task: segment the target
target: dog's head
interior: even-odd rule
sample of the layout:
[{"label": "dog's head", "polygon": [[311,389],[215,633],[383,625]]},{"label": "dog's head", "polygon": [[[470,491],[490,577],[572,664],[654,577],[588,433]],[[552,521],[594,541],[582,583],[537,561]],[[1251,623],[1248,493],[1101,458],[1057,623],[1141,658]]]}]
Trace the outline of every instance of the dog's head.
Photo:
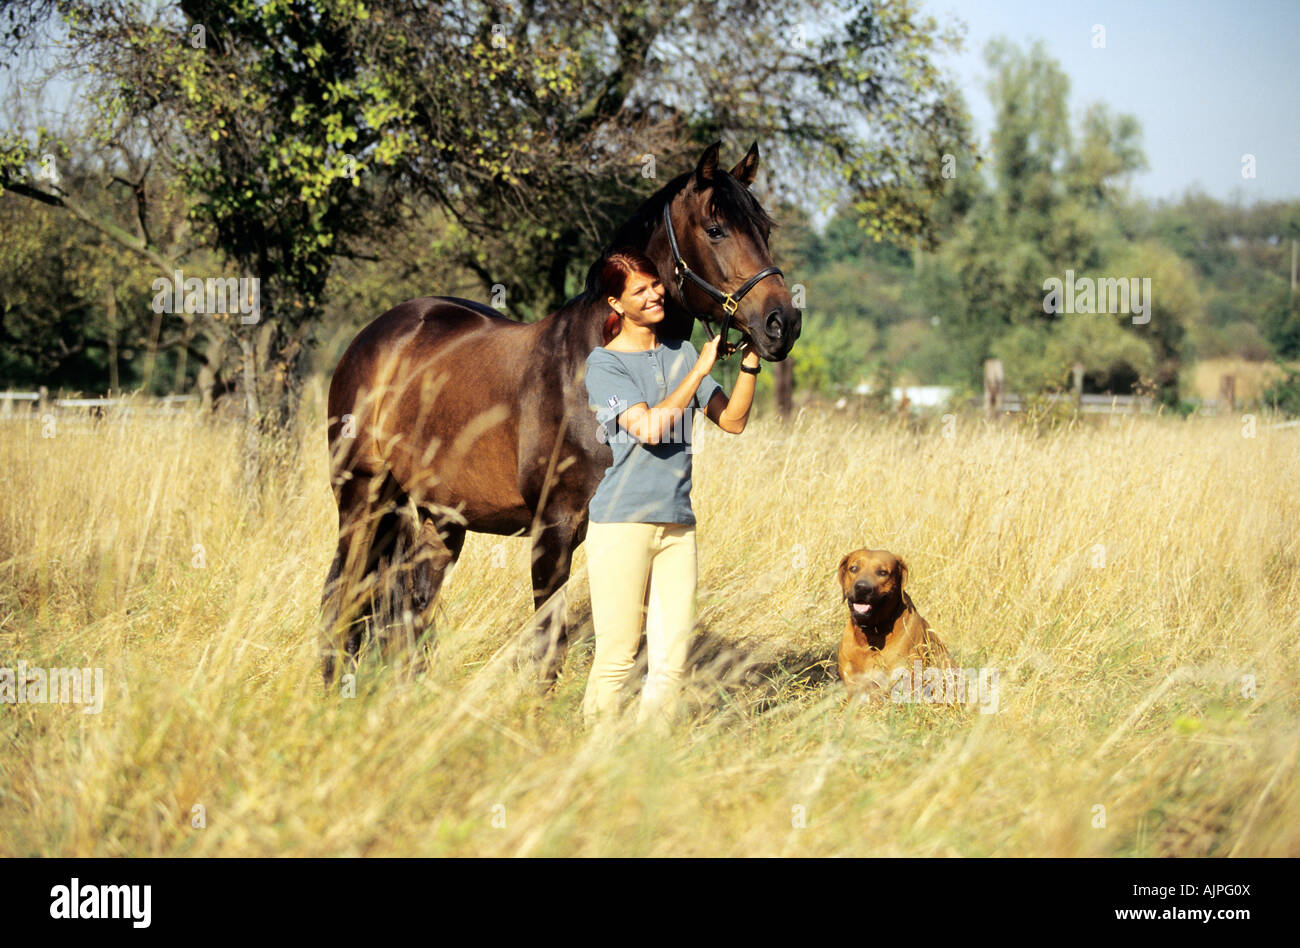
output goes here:
[{"label": "dog's head", "polygon": [[908,568],[902,559],[887,551],[864,549],[845,554],[838,567],[839,582],[845,600],[850,604],[850,616],[859,627],[875,626],[879,617],[893,612],[902,599]]}]

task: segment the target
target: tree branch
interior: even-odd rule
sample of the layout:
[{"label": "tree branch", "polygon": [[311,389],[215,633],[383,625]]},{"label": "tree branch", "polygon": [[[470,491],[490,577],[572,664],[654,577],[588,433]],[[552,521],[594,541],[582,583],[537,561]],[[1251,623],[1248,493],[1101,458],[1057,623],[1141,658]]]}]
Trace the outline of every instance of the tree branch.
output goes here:
[{"label": "tree branch", "polygon": [[77,201],[69,195],[51,193],[20,182],[11,182],[4,185],[5,190],[51,206],[64,209],[73,216],[121,246],[138,254],[151,262],[163,272],[171,273],[177,267],[175,261],[166,257],[158,247],[150,245],[145,239],[134,236],[113,222],[100,219],[87,210]]}]

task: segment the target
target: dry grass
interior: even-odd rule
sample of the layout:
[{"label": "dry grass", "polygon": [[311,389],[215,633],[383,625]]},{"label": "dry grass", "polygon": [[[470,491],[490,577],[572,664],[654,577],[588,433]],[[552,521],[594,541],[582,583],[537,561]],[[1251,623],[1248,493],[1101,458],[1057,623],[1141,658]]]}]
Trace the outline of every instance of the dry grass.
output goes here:
[{"label": "dry grass", "polygon": [[[304,437],[303,469],[269,484],[260,516],[241,497],[238,432],[215,424],[107,421],[88,434],[9,422],[0,428],[0,459],[7,476],[0,522],[0,665],[103,667],[107,691],[102,714],[51,704],[0,705],[0,855],[1294,855],[1300,852],[1297,686],[1300,597],[1300,431],[1261,428],[1252,440],[1233,422],[1138,419],[1045,431],[960,418],[953,433],[805,413],[788,432],[762,417],[739,439],[711,430],[699,439],[695,493],[701,557],[699,685],[691,720],[667,739],[632,730],[586,733],[578,712],[591,652],[586,560],[580,552],[568,600],[576,643],[555,694],[534,696],[510,655],[530,602],[525,541],[473,535],[444,595],[433,670],[408,683],[368,663],[356,698],[323,698],[317,671],[315,609],[335,537],[319,422]],[[909,705],[848,709],[829,670],[844,617],[832,576],[841,554],[861,544],[890,548],[910,561],[913,597],[962,665],[1000,670],[998,714]]]}]

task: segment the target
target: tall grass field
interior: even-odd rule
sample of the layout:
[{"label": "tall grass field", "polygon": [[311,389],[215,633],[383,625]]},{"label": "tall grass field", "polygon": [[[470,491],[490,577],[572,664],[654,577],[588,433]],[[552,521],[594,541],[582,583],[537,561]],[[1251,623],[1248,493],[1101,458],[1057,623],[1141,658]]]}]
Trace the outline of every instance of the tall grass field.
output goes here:
[{"label": "tall grass field", "polygon": [[[18,420],[0,424],[0,669],[102,669],[101,705],[8,697],[0,708],[0,855],[111,856],[848,856],[1211,856],[1300,855],[1300,431],[1257,418],[1118,418],[990,424],[971,414],[914,423],[807,409],[786,426],[757,411],[742,436],[728,436],[699,420],[694,487],[700,562],[699,623],[685,718],[668,734],[624,724],[589,732],[579,712],[592,652],[588,565],[580,549],[567,594],[572,646],[558,687],[538,695],[521,644],[532,611],[527,540],[472,534],[442,594],[429,669],[411,678],[367,657],[352,695],[325,694],[319,675],[318,600],[337,537],[319,393],[304,408],[297,460],[268,472],[257,502],[245,492],[238,427],[199,417]],[[980,669],[995,688],[983,703],[848,705],[833,666],[847,614],[834,576],[841,556],[860,546],[889,549],[908,561],[911,597],[963,669]]]}]

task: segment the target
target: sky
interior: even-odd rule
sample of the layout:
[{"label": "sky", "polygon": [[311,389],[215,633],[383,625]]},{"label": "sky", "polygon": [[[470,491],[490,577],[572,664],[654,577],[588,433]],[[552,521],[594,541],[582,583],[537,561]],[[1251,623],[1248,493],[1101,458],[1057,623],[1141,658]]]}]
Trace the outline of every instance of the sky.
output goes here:
[{"label": "sky", "polygon": [[[1175,199],[1194,186],[1219,199],[1239,198],[1244,202],[1300,198],[1300,0],[1090,0],[1057,4],[1050,0],[921,0],[922,9],[946,23],[958,18],[967,25],[963,51],[940,59],[959,81],[981,142],[986,144],[994,118],[985,87],[989,72],[982,55],[987,41],[1002,35],[1025,46],[1039,38],[1071,79],[1069,108],[1077,123],[1088,103],[1104,102],[1115,112],[1134,114],[1140,122],[1148,169],[1132,177],[1133,191],[1148,198]],[[1243,155],[1254,155],[1255,178],[1243,178]],[[1104,27],[1105,48],[1093,48],[1095,26]]]},{"label": "sky", "polygon": [[[963,50],[939,58],[961,87],[981,141],[986,145],[994,118],[985,87],[989,73],[982,54],[989,39],[1002,35],[1025,46],[1038,38],[1070,77],[1070,111],[1077,121],[1088,104],[1101,101],[1119,113],[1131,113],[1139,119],[1148,168],[1131,179],[1135,193],[1148,198],[1175,199],[1194,186],[1219,199],[1252,201],[1300,199],[1300,0],[921,0],[921,8],[946,24],[961,20],[966,28]],[[1255,178],[1243,178],[1243,155],[1254,155]],[[1097,26],[1104,27],[1105,48],[1094,47]],[[52,98],[66,103],[66,88]]]}]

